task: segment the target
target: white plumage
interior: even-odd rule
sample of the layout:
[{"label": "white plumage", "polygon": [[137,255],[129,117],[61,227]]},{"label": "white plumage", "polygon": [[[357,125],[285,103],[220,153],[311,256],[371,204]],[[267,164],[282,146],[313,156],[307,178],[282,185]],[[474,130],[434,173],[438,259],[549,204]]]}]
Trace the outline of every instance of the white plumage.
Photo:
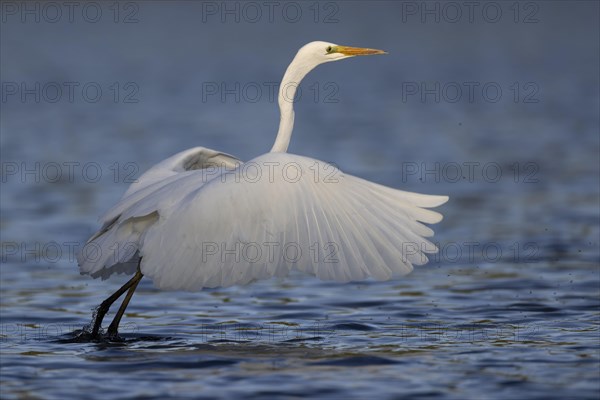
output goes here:
[{"label": "white plumage", "polygon": [[300,49],[282,79],[278,100],[281,115],[278,133],[271,152],[244,163],[230,155],[201,147],[193,148],[174,155],[151,168],[133,184],[118,203],[102,217],[103,226],[88,242],[78,259],[81,273],[104,279],[115,273],[135,274],[131,280],[100,305],[93,324],[92,337],[98,337],[102,320],[112,303],[127,291],[127,295],[108,330],[110,336],[116,336],[119,322],[142,276],[147,276],[161,289],[188,290],[248,283],[253,280],[285,275],[294,268],[327,280],[343,282],[371,277],[381,280],[409,273],[415,265],[427,263],[426,254],[438,251],[426,238],[434,233],[422,223],[438,223],[442,218],[441,214],[427,209],[444,203],[449,198],[400,191],[345,174],[331,165],[314,159],[286,153],[292,133],[294,120],[293,101],[296,89],[306,74],[319,64],[360,55],[385,54],[380,50],[340,46],[325,42],[311,42]]},{"label": "white plumage", "polygon": [[[81,260],[82,272],[105,278],[115,272],[134,273],[139,253],[142,257],[142,273],[152,279],[158,288],[190,290],[247,283],[252,280],[286,275],[293,267],[323,279],[343,282],[371,277],[382,280],[410,272],[413,265],[422,265],[428,260],[424,253],[436,252],[435,246],[425,239],[434,233],[420,222],[435,223],[441,220],[441,214],[423,208],[438,206],[446,201],[448,197],[424,195],[392,189],[343,173],[332,165],[314,159],[286,153],[268,153],[243,164],[231,157],[201,147],[177,154],[144,174],[117,205],[104,216],[105,232],[92,239],[102,256],[93,262]],[[203,169],[186,171],[183,166],[192,156],[202,160]],[[216,154],[211,165],[205,153]]]}]

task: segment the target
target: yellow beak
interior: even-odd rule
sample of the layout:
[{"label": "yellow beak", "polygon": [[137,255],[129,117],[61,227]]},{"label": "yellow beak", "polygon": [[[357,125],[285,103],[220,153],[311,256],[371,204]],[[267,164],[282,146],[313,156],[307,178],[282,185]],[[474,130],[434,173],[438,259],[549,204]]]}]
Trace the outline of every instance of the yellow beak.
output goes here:
[{"label": "yellow beak", "polygon": [[331,53],[340,53],[344,55],[351,56],[373,55],[382,54],[388,54],[385,51],[376,49],[364,48],[353,47],[345,46],[336,46],[332,48]]}]

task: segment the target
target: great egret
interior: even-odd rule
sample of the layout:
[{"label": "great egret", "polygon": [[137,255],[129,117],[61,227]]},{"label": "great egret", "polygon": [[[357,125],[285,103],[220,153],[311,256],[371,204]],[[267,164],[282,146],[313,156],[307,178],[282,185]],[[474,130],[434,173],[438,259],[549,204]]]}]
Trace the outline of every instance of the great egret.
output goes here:
[{"label": "great egret", "polygon": [[161,289],[199,290],[204,287],[216,287],[247,283],[253,280],[285,275],[293,268],[315,275],[321,279],[344,282],[372,277],[381,281],[409,273],[414,266],[428,262],[425,253],[435,253],[438,249],[424,237],[433,236],[433,231],[421,223],[438,223],[442,218],[442,214],[426,209],[444,204],[449,197],[418,194],[393,189],[345,174],[328,163],[287,153],[294,122],[293,100],[297,86],[309,71],[321,64],[356,56],[386,54],[380,50],[342,46],[317,40],[302,47],[285,72],[279,90],[280,123],[275,142],[270,152],[245,163],[230,155],[202,147],[196,147],[179,153],[155,165],[130,186],[120,201],[101,218],[103,226],[88,242],[78,257],[81,273],[104,279],[115,273],[134,274],[133,278],[100,305],[96,311],[91,334],[93,339],[98,337],[103,317],[113,303],[123,294],[128,293],[107,331],[109,337],[116,337],[120,320],[141,278],[146,275]]}]

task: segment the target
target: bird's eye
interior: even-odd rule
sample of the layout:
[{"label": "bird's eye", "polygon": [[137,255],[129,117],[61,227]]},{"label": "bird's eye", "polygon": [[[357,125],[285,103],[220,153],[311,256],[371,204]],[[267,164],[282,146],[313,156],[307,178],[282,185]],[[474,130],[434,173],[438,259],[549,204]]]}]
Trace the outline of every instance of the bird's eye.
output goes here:
[{"label": "bird's eye", "polygon": [[332,46],[328,46],[326,49],[326,51],[327,53],[331,53],[332,49]]}]

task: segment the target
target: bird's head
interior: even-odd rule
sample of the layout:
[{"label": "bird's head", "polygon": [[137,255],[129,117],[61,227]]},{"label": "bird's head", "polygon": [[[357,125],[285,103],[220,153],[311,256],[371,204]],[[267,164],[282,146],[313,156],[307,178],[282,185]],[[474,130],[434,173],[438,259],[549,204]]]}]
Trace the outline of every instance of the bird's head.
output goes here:
[{"label": "bird's head", "polygon": [[352,47],[339,45],[332,43],[320,41],[315,41],[307,44],[298,51],[297,57],[307,60],[311,60],[316,65],[323,63],[334,61],[356,56],[387,54],[385,51],[381,50],[366,48]]}]

